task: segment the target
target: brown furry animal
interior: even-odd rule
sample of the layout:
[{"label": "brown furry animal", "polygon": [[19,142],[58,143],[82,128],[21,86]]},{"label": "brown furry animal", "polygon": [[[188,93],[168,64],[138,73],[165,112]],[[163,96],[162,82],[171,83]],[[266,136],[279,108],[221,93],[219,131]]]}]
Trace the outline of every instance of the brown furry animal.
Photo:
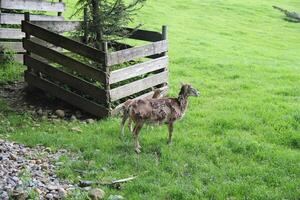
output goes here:
[{"label": "brown furry animal", "polygon": [[[129,116],[127,113],[128,113],[130,105],[134,102],[138,100],[130,99],[126,101],[123,105],[121,110],[123,110],[123,118],[121,124],[121,136],[124,136],[124,131],[125,123]],[[161,97],[162,91],[161,89],[155,89],[152,97],[150,98],[155,98],[153,99],[159,98]],[[133,132],[132,122],[131,118],[129,118],[128,125],[130,131]]]},{"label": "brown furry animal", "polygon": [[152,123],[161,125],[162,124],[167,124],[169,131],[169,136],[168,143],[172,143],[173,125],[176,120],[181,119],[184,115],[188,105],[188,96],[199,96],[199,92],[189,84],[183,84],[179,93],[178,98],[141,99],[133,101],[129,104],[123,117],[122,124],[122,129],[124,129],[124,124],[129,117],[135,124],[133,132],[135,145],[135,151],[140,154],[141,150],[141,147],[138,140],[139,134],[141,129],[145,123]]}]

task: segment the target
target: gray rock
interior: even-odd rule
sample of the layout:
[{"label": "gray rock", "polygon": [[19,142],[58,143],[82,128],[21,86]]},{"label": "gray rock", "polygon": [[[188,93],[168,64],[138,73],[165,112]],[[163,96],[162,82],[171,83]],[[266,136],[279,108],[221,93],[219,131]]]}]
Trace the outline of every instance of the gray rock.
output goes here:
[{"label": "gray rock", "polygon": [[43,115],[43,111],[44,110],[40,109],[36,111],[37,114],[41,116]]},{"label": "gray rock", "polygon": [[59,198],[63,199],[67,197],[68,193],[64,188],[59,188],[58,190],[58,194]]},{"label": "gray rock", "polygon": [[120,195],[110,195],[108,198],[108,200],[124,200],[124,197]]},{"label": "gray rock", "polygon": [[72,121],[76,121],[77,119],[75,115],[72,115],[70,119]]},{"label": "gray rock", "polygon": [[93,200],[99,200],[104,198],[105,196],[105,192],[102,190],[98,188],[93,188],[95,189],[91,189],[88,194],[89,197]]},{"label": "gray rock", "polygon": [[89,124],[91,124],[95,122],[94,120],[90,118],[91,119],[87,119],[86,122]]},{"label": "gray rock", "polygon": [[55,111],[55,114],[60,118],[64,118],[65,116],[65,112],[62,110],[59,109]]},{"label": "gray rock", "polygon": [[82,130],[78,127],[73,127],[72,126],[71,131],[79,133],[82,133]]},{"label": "gray rock", "polygon": [[48,170],[49,169],[49,165],[46,163],[45,163],[41,165],[41,169],[44,170]]},{"label": "gray rock", "polygon": [[42,118],[42,120],[47,120],[47,118],[48,120],[47,115],[43,115]]},{"label": "gray rock", "polygon": [[49,184],[48,186],[47,184],[47,189],[51,191],[53,190],[57,190],[59,188],[55,185]]},{"label": "gray rock", "polygon": [[76,118],[79,119],[83,116],[82,115],[80,111],[76,111],[75,114]]},{"label": "gray rock", "polygon": [[16,155],[12,153],[11,155],[10,153],[10,159],[14,161],[18,160],[17,159],[17,156]]},{"label": "gray rock", "polygon": [[17,189],[13,191],[12,194],[13,199],[18,200],[26,200],[28,196],[27,192],[21,189]]},{"label": "gray rock", "polygon": [[9,200],[9,196],[7,192],[5,191],[3,191],[0,195],[0,199],[5,200]]},{"label": "gray rock", "polygon": [[54,195],[52,193],[48,193],[46,196],[46,200],[47,199],[51,200],[54,199]]}]

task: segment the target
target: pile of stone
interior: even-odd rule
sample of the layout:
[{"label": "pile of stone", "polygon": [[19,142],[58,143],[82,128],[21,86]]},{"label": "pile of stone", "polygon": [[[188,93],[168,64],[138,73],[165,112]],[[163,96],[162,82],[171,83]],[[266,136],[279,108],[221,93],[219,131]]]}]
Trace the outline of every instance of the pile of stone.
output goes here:
[{"label": "pile of stone", "polygon": [[0,200],[16,199],[21,200],[29,198],[31,194],[38,196],[38,199],[63,199],[75,189],[77,188],[68,182],[59,179],[55,173],[58,166],[62,164],[59,161],[60,156],[67,154],[66,150],[60,150],[54,153],[51,153],[51,149],[40,146],[32,149],[21,144],[5,141],[0,139]]}]

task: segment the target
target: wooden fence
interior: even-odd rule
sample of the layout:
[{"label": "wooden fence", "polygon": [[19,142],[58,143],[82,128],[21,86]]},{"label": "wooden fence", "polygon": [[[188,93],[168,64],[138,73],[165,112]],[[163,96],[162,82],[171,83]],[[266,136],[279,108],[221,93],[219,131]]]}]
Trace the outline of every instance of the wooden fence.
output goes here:
[{"label": "wooden fence", "polygon": [[[161,88],[165,94],[168,88],[168,72],[167,68],[168,64],[166,32],[166,27],[163,27],[163,33],[141,30],[136,31],[128,37],[134,39],[148,41],[145,45],[134,47],[124,44],[122,45],[128,48],[113,52],[108,51],[108,43],[103,44],[104,52],[97,49],[59,34],[58,32],[69,31],[80,26],[77,22],[53,22],[31,21],[27,20],[22,22],[22,30],[26,36],[23,40],[23,46],[27,52],[24,56],[24,64],[29,68],[25,73],[25,80],[31,85],[39,88],[91,114],[101,118],[116,114],[124,101],[129,98],[138,98],[151,96],[154,92],[150,89],[157,88]],[[40,44],[32,40],[33,37],[48,43],[56,47],[64,48],[68,53],[60,52]],[[127,66],[114,70],[116,66],[122,65]],[[40,59],[33,57],[32,54],[37,55]],[[131,62],[135,60],[139,60],[139,62]],[[127,63],[134,63],[132,66]]]},{"label": "wooden fence", "polygon": [[[32,20],[47,21],[60,21],[64,20],[62,14],[65,9],[65,4],[60,0],[57,2],[41,0],[0,0],[0,25],[1,23],[0,32],[0,45],[3,45],[4,47],[13,51],[16,53],[15,58],[18,61],[23,61],[23,56],[24,50],[22,46],[22,41],[21,41],[24,36],[20,29],[21,21],[24,20],[24,15],[23,10],[32,11],[45,12],[45,14],[32,14],[31,17]],[[53,12],[57,15],[55,16],[46,15],[46,11],[48,15],[48,12]]]}]

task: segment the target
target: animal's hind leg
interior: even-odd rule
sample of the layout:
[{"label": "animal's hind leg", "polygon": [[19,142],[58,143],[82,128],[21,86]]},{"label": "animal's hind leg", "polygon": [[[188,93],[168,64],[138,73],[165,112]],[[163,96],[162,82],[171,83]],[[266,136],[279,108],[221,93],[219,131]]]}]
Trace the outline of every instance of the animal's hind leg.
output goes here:
[{"label": "animal's hind leg", "polygon": [[136,153],[140,153],[141,151],[140,152],[141,147],[138,140],[139,134],[140,131],[143,125],[143,123],[139,122],[138,121],[135,125],[135,127],[133,133],[134,137],[135,149]]},{"label": "animal's hind leg", "polygon": [[129,118],[128,123],[128,127],[131,132],[132,134],[133,132],[133,123],[132,119]]},{"label": "animal's hind leg", "polygon": [[128,119],[128,113],[124,112],[124,114],[122,118],[121,125],[121,137],[124,136],[124,132],[126,120]]},{"label": "animal's hind leg", "polygon": [[172,140],[173,130],[173,123],[169,123],[168,126],[169,135],[168,142],[169,145],[172,144]]}]

